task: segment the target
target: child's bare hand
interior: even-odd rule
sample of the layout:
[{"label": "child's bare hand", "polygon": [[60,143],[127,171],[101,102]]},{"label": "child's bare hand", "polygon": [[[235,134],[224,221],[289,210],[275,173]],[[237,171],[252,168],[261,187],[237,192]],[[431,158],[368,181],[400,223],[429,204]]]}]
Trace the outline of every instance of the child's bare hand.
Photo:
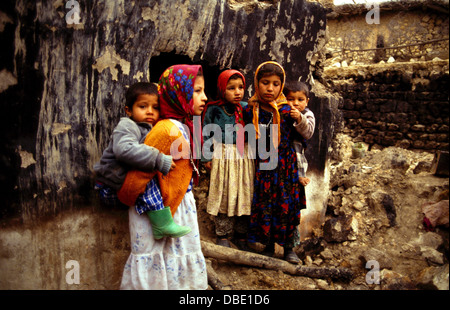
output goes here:
[{"label": "child's bare hand", "polygon": [[299,181],[303,186],[306,186],[308,183],[309,185],[310,179],[305,177],[301,177],[300,176]]},{"label": "child's bare hand", "polygon": [[252,107],[257,103],[257,99],[250,99],[248,100],[248,104],[251,108]]},{"label": "child's bare hand", "polygon": [[296,120],[302,119],[301,118],[301,112],[297,109],[292,107],[290,113],[291,118],[295,119]]},{"label": "child's bare hand", "polygon": [[170,171],[174,170],[176,167],[176,165],[174,161],[172,159],[171,168],[170,166]]}]

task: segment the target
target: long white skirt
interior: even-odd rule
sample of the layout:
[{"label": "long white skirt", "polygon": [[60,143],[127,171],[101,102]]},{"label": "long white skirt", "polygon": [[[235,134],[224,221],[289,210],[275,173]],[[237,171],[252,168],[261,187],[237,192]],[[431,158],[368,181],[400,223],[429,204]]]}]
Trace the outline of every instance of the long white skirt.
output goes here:
[{"label": "long white skirt", "polygon": [[251,148],[246,143],[244,147],[244,153],[242,157],[238,152],[235,144],[220,144],[214,150],[212,162],[207,210],[210,215],[217,216],[219,212],[225,214],[230,217],[234,216],[251,215],[251,206],[254,188],[255,166]]},{"label": "long white skirt", "polygon": [[125,265],[120,289],[167,290],[182,290],[207,289],[207,274],[205,260],[201,250],[200,236],[197,219],[197,213],[195,201],[192,190],[185,195],[174,216],[174,221],[179,225],[191,227],[192,231],[188,234],[179,238],[170,238],[166,237],[159,240],[154,239],[148,216],[144,215],[138,215],[134,207],[129,207],[129,221],[131,244],[131,253]]}]

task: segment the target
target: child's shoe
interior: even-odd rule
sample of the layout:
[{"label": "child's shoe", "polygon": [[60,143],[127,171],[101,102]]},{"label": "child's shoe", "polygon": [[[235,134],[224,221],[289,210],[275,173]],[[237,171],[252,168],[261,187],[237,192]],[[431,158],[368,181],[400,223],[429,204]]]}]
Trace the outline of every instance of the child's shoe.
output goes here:
[{"label": "child's shoe", "polygon": [[228,238],[224,237],[220,237],[218,236],[216,240],[216,244],[222,246],[226,247],[231,248],[230,242],[229,242]]},{"label": "child's shoe", "polygon": [[164,209],[155,211],[151,211],[147,212],[152,226],[153,235],[156,240],[160,239],[164,237],[169,237],[176,238],[181,237],[191,232],[191,228],[186,226],[180,226],[176,224],[173,220],[172,213],[171,215],[170,207],[165,207]]},{"label": "child's shoe", "polygon": [[292,249],[293,248],[284,248],[284,260],[288,261],[290,263],[295,264],[299,264],[300,262],[300,260],[297,255]]}]

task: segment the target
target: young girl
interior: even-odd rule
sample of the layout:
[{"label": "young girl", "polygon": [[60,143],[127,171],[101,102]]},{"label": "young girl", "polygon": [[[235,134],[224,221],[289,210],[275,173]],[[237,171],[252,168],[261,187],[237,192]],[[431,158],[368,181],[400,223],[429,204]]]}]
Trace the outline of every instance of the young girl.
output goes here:
[{"label": "young girl", "polygon": [[[131,247],[131,253],[124,268],[121,289],[207,289],[206,263],[201,248],[195,201],[192,190],[192,181],[195,162],[192,160],[194,147],[192,134],[193,130],[193,117],[201,115],[207,99],[204,92],[204,81],[201,66],[195,65],[175,65],[165,70],[160,79],[158,84],[161,114],[161,119],[147,136],[144,143],[153,146],[165,154],[172,154],[175,161],[176,167],[165,176],[158,172],[157,176],[165,206],[169,206],[175,222],[191,228],[192,232],[181,238],[165,238],[158,240],[152,238],[151,223],[142,217],[137,216],[136,212],[129,212]],[[118,194],[122,201],[133,201],[144,190],[147,183],[154,177],[156,173],[146,173],[135,170],[128,173],[124,183]]]},{"label": "young girl", "polygon": [[[241,109],[248,104],[242,101],[245,89],[245,78],[238,70],[226,70],[219,75],[217,86],[219,100],[208,103],[203,116],[203,125],[205,129],[208,124],[217,124],[221,130],[221,135],[217,138],[214,134],[214,139],[221,139],[213,151],[212,158],[204,159],[206,167],[211,170],[207,212],[214,217],[218,245],[230,247],[229,240],[234,234],[235,243],[241,249],[246,249],[246,237],[251,206],[251,201],[253,193],[254,167],[254,161],[249,156],[249,151],[245,138],[241,141],[237,141],[238,134],[243,134],[243,128],[237,128],[237,135],[235,130],[231,131],[226,128],[238,124],[245,126]],[[210,135],[205,135],[207,137],[211,139]]]},{"label": "young girl", "polygon": [[[154,124],[158,121],[160,112],[157,87],[154,83],[139,82],[130,86],[125,95],[125,111],[128,117],[123,117],[113,131],[110,141],[99,162],[94,165],[94,169],[97,178],[95,188],[99,193],[101,201],[109,206],[120,205],[117,195],[117,191],[122,185],[128,170],[135,169],[146,171],[158,170],[165,176],[175,165],[170,155],[165,155],[155,148],[142,143]],[[162,214],[166,214],[157,180],[153,178],[147,185],[144,193],[133,203],[138,214],[147,214],[153,224],[154,236],[157,240],[166,237],[180,237],[190,232],[190,228],[178,226],[169,215],[163,218]]]},{"label": "young girl", "polygon": [[309,102],[309,91],[308,87],[305,83],[298,81],[286,83],[283,92],[288,102],[291,106],[290,116],[295,120],[294,126],[298,134],[294,135],[294,145],[297,155],[297,159],[299,171],[299,180],[302,185],[305,186],[310,183],[310,179],[306,177],[306,173],[308,166],[306,158],[304,154],[306,147],[306,141],[312,137],[315,127],[315,118],[314,114],[307,106]]},{"label": "young girl", "polygon": [[[249,101],[249,106],[244,109],[244,117],[247,122],[253,122],[258,138],[264,131],[260,131],[261,126],[273,125],[278,131],[278,137],[270,135],[270,131],[265,132],[267,136],[267,143],[272,143],[272,147],[276,148],[278,157],[277,166],[272,170],[262,170],[260,162],[266,162],[270,159],[262,159],[259,151],[256,157],[255,168],[256,168],[254,192],[248,238],[249,242],[259,242],[266,246],[265,252],[273,255],[275,242],[284,247],[284,258],[291,263],[298,263],[299,259],[292,249],[299,244],[299,234],[297,227],[300,222],[300,210],[306,207],[304,187],[300,185],[299,181],[296,155],[291,136],[294,129],[293,120],[290,116],[291,109],[282,92],[285,79],[284,69],[277,62],[265,62],[258,67],[255,74],[255,94]],[[260,137],[257,143],[261,143]]]}]

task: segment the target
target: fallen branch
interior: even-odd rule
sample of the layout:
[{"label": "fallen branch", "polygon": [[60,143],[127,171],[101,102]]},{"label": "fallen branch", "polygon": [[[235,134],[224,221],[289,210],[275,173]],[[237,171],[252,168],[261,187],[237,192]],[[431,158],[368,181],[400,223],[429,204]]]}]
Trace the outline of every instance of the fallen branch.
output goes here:
[{"label": "fallen branch", "polygon": [[237,264],[263,268],[271,270],[280,270],[291,275],[302,276],[313,278],[328,278],[346,280],[350,280],[353,276],[353,272],[347,268],[339,268],[333,267],[329,268],[325,267],[308,267],[299,265],[295,265],[282,260],[254,253],[242,251],[217,245],[203,241],[201,243],[204,256],[227,261]]},{"label": "fallen branch", "polygon": [[228,290],[232,289],[231,286],[224,285],[220,280],[217,274],[211,265],[210,261],[209,263],[208,261],[206,265],[207,267],[207,272],[208,284],[215,290]]}]

